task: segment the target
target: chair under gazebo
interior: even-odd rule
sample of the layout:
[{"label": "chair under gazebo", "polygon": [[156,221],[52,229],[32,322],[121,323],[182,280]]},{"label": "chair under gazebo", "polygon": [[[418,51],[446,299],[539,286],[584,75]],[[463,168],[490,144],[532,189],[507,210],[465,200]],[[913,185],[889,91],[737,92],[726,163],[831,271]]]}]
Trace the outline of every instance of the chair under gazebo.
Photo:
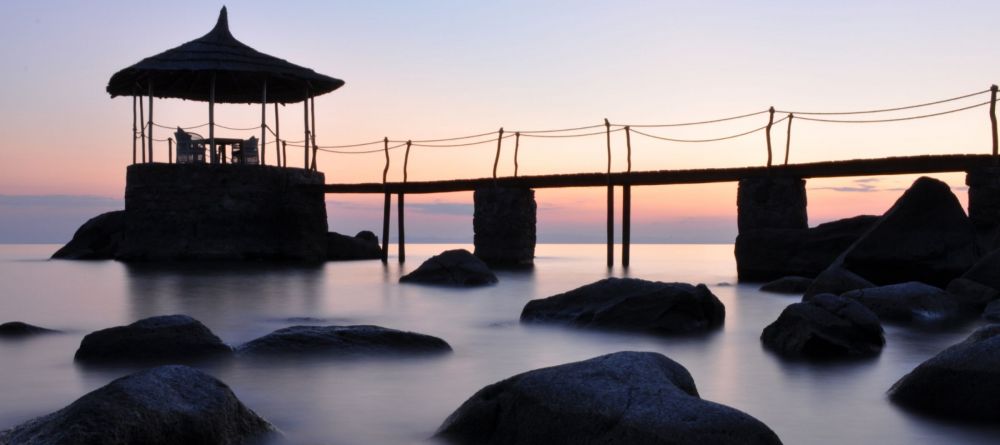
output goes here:
[{"label": "chair under gazebo", "polygon": [[[228,26],[227,9],[222,7],[215,28],[202,37],[143,60],[114,74],[109,81],[106,91],[113,97],[130,95],[133,99],[133,163],[138,162],[137,141],[144,146],[141,158],[153,163],[154,98],[174,98],[208,102],[208,134],[201,144],[207,144],[209,156],[198,155],[194,136],[188,139],[184,161],[222,163],[226,161],[224,151],[217,150],[222,142],[234,147],[230,159],[249,163],[255,156],[264,165],[268,130],[267,119],[267,105],[273,102],[275,117],[274,141],[281,141],[277,105],[302,102],[304,110],[304,168],[316,170],[315,97],[331,92],[344,85],[342,80],[317,73],[312,70],[260,52],[238,41],[231,33]],[[217,138],[215,134],[215,103],[230,103],[261,104],[260,139],[255,141]],[[148,114],[139,118],[148,130],[143,141],[138,137],[136,116],[143,114],[143,96],[148,98]],[[251,145],[259,146],[259,153],[248,153]],[[182,159],[179,139],[178,162]],[[178,128],[178,137],[185,131]],[[281,155],[276,164],[283,164]]]}]

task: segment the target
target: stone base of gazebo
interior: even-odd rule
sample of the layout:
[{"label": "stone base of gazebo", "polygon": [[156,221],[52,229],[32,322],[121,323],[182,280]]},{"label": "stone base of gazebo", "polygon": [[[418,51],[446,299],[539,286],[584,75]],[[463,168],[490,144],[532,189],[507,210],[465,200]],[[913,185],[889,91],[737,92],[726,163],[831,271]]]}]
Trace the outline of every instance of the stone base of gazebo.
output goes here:
[{"label": "stone base of gazebo", "polygon": [[281,260],[322,261],[326,259],[327,219],[322,185],[324,181],[323,173],[299,169],[246,165],[176,164],[136,164],[128,167],[125,200],[125,233],[117,257],[125,261],[200,260]]}]

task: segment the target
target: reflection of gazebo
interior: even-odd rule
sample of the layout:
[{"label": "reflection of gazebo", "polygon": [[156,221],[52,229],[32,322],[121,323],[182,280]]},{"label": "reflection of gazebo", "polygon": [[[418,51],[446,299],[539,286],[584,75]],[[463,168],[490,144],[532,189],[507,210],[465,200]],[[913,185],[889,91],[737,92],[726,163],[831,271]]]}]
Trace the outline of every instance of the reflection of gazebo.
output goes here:
[{"label": "reflection of gazebo", "polygon": [[[209,131],[210,161],[217,164],[214,110],[215,103],[261,103],[261,160],[266,140],[266,106],[269,101],[275,103],[275,120],[277,121],[278,104],[303,102],[305,119],[305,167],[315,169],[315,112],[314,97],[330,92],[342,86],[343,81],[259,52],[235,39],[228,28],[227,10],[223,6],[214,29],[202,37],[143,60],[114,74],[108,83],[107,92],[112,96],[133,96],[133,131],[135,131],[136,97],[148,96],[148,160],[152,162],[153,124],[153,98],[177,98],[209,102]],[[311,167],[309,160],[310,142],[314,150]],[[135,158],[135,138],[133,138],[133,158]],[[280,139],[276,127],[276,139]]]}]

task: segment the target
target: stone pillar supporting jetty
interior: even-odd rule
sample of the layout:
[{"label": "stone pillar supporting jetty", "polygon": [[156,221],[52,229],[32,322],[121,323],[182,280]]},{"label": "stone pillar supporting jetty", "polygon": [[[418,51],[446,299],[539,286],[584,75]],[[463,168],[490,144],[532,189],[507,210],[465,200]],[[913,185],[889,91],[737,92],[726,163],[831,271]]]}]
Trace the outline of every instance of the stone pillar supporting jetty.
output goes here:
[{"label": "stone pillar supporting jetty", "polygon": [[537,208],[533,189],[488,187],[477,189],[474,193],[474,234],[475,255],[491,266],[510,267],[532,267],[536,240],[536,218]]},{"label": "stone pillar supporting jetty", "polygon": [[1000,167],[988,167],[967,171],[966,176],[966,183],[969,187],[968,194],[968,213],[971,220],[978,229],[990,229],[1000,224]]},{"label": "stone pillar supporting jetty", "polygon": [[186,164],[137,164],[128,167],[125,200],[125,238],[118,256],[124,260],[246,260],[250,259],[273,260],[322,261],[326,258],[327,221],[323,189],[324,173],[299,169],[252,165]]},{"label": "stone pillar supporting jetty", "polygon": [[796,178],[780,177],[776,178],[751,178],[739,180],[737,200],[738,210],[738,229],[740,233],[758,229],[803,229],[808,228],[808,224],[806,207],[807,203],[804,179]]}]

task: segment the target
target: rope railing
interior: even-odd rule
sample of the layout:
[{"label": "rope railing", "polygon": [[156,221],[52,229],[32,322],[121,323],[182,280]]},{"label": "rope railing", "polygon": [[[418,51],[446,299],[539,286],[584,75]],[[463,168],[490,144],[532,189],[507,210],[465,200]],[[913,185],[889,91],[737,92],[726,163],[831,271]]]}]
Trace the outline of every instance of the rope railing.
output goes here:
[{"label": "rope railing", "polygon": [[[266,130],[274,136],[274,140],[263,142],[261,146],[272,145],[279,147],[311,147],[316,151],[337,154],[352,155],[384,153],[404,147],[435,148],[453,148],[470,147],[488,144],[498,144],[493,167],[495,176],[504,139],[515,138],[514,156],[515,172],[517,168],[517,157],[521,138],[538,138],[563,139],[591,137],[625,131],[627,140],[632,133],[654,140],[676,143],[707,143],[731,140],[766,131],[769,167],[771,163],[771,132],[774,125],[787,121],[784,164],[788,164],[791,136],[791,120],[841,124],[888,123],[925,119],[957,113],[990,105],[991,119],[995,119],[996,87],[992,88],[942,99],[903,106],[849,111],[799,111],[770,108],[752,112],[716,118],[692,121],[638,124],[609,122],[571,127],[550,129],[491,131],[452,137],[421,139],[391,139],[387,137],[356,143],[332,145],[317,145],[314,141],[301,140],[291,141],[280,139],[277,132],[264,123],[251,127],[233,127],[215,123],[216,127],[236,131]],[[684,127],[717,124],[738,121],[767,115],[767,124],[736,133],[699,138],[680,137],[656,134],[646,129]],[[991,94],[990,100],[940,111],[911,115],[854,119],[837,117],[890,113],[926,108],[972,98],[987,93]],[[151,120],[143,123],[141,115],[139,128],[133,128],[134,137],[145,143],[147,134],[152,142],[172,142],[172,138],[160,139],[152,138],[150,126],[171,130],[175,129],[190,130],[206,127],[209,123],[179,127],[167,126]],[[783,117],[775,119],[774,113],[780,113]],[[631,141],[628,151],[631,155]]]}]

